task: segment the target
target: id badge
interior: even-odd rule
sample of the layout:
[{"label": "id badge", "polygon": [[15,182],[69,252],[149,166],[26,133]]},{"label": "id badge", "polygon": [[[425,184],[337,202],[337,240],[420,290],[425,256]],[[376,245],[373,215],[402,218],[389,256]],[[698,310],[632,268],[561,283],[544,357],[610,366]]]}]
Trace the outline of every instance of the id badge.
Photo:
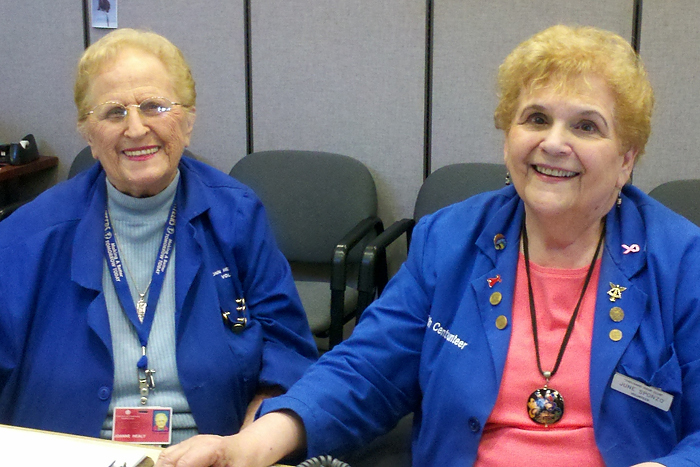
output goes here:
[{"label": "id badge", "polygon": [[612,381],[611,388],[659,409],[666,411],[670,409],[674,396],[657,388],[652,387],[625,375],[616,372]]},{"label": "id badge", "polygon": [[172,408],[168,407],[119,407],[114,409],[113,420],[112,440],[116,441],[132,443],[167,445],[171,443],[171,430]]}]

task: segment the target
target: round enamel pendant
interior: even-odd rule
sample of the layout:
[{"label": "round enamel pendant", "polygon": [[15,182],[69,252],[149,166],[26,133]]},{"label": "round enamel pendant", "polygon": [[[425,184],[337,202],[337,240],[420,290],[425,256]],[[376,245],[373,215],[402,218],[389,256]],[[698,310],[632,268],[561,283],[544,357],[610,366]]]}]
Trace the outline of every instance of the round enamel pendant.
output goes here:
[{"label": "round enamel pendant", "polygon": [[529,417],[535,422],[547,426],[556,423],[562,418],[564,411],[564,401],[559,391],[546,387],[536,389],[529,397],[527,405]]}]

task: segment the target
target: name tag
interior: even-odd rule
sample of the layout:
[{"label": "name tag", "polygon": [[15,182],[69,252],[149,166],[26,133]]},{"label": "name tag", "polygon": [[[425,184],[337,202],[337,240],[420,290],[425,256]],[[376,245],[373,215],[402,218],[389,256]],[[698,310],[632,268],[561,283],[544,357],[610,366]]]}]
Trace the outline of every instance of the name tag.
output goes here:
[{"label": "name tag", "polygon": [[612,381],[611,388],[622,393],[667,412],[670,409],[673,399],[672,395],[654,387],[649,386],[639,381],[616,372]]},{"label": "name tag", "polygon": [[166,445],[171,443],[171,426],[172,408],[166,407],[119,407],[114,409],[113,422],[112,440],[116,441],[145,444],[153,444]]}]

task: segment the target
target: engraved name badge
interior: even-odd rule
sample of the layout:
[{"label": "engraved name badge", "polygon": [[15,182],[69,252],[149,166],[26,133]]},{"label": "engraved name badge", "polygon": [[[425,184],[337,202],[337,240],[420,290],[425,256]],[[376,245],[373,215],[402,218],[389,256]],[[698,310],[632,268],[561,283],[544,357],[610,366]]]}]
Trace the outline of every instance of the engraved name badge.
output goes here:
[{"label": "engraved name badge", "polygon": [[673,395],[624,375],[616,372],[612,381],[611,388],[622,393],[667,412],[670,408],[673,400]]}]

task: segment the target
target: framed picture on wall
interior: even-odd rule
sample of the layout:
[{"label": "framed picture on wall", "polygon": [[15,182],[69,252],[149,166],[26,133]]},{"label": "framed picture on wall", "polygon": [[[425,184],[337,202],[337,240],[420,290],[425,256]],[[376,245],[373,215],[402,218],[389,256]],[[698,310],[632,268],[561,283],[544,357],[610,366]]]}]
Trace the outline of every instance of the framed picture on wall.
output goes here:
[{"label": "framed picture on wall", "polygon": [[92,8],[91,12],[92,22],[92,27],[97,28],[118,28],[117,19],[117,0],[92,0]]}]

